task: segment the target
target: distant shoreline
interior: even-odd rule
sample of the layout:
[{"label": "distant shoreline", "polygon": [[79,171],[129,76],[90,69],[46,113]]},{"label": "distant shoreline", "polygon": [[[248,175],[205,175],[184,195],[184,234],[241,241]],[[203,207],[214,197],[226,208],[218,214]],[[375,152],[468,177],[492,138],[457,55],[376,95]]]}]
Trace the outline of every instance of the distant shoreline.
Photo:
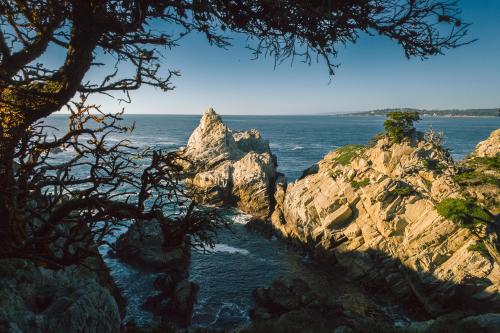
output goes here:
[{"label": "distant shoreline", "polygon": [[417,112],[423,117],[435,117],[458,118],[495,118],[500,116],[500,112],[498,108],[476,109],[462,109],[430,110],[410,108],[393,108],[391,109],[383,109],[359,112],[355,112],[343,113],[343,115],[350,116],[385,116],[389,113],[398,111],[407,112]]},{"label": "distant shoreline", "polygon": [[[478,109],[456,110],[424,110],[408,108],[402,108],[398,109],[389,109],[354,112],[347,112],[335,113],[331,112],[327,113],[313,113],[291,114],[229,114],[221,113],[221,116],[242,117],[333,117],[374,117],[378,116],[382,117],[386,117],[387,113],[395,111],[412,112],[418,112],[422,118],[500,118],[500,115],[498,109]],[[181,113],[131,113],[125,112],[123,116],[146,116],[150,117],[167,116],[187,116],[200,117],[202,114],[190,113],[183,114]],[[48,116],[51,117],[67,117],[71,113],[59,112]]]},{"label": "distant shoreline", "polygon": [[[488,115],[427,115],[425,114],[420,116],[423,118],[491,118],[495,119],[496,118],[500,118],[500,117],[496,116]],[[355,117],[385,117],[385,115],[378,114],[374,115],[366,114],[361,114],[352,113],[348,114],[331,114],[327,116],[336,116]]]}]

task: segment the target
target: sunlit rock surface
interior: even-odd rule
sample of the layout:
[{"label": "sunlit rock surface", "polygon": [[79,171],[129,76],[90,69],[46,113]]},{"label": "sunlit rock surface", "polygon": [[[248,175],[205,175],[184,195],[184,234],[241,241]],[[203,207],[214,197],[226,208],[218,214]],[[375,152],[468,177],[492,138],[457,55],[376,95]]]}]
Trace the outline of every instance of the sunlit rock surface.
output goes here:
[{"label": "sunlit rock surface", "polygon": [[268,141],[263,140],[259,132],[254,129],[249,131],[239,132],[230,129],[223,123],[221,117],[211,108],[204,113],[199,125],[190,136],[187,146],[180,154],[192,163],[183,163],[184,168],[190,172],[192,176],[185,182],[201,202],[217,205],[235,205],[243,211],[260,218],[266,218],[271,214],[273,206],[273,196],[276,174],[276,157],[271,153]]},{"label": "sunlit rock surface", "polygon": [[500,128],[491,133],[489,137],[485,140],[480,142],[476,147],[472,155],[479,157],[496,157],[500,155]]},{"label": "sunlit rock surface", "polygon": [[[464,196],[462,188],[455,180],[458,171],[448,152],[417,133],[410,141],[402,144],[393,144],[383,137],[370,147],[358,146],[345,147],[329,153],[316,165],[305,171],[303,178],[288,185],[278,184],[275,196],[277,208],[272,217],[273,226],[285,236],[311,246],[318,256],[324,256],[331,263],[338,262],[347,268],[353,278],[359,278],[388,288],[403,300],[418,299],[429,313],[438,314],[457,307],[473,308],[478,311],[500,310],[500,266],[494,259],[494,254],[472,251],[468,248],[479,240],[477,236],[438,215],[435,205],[445,198]],[[490,148],[480,150],[491,152]]]}]

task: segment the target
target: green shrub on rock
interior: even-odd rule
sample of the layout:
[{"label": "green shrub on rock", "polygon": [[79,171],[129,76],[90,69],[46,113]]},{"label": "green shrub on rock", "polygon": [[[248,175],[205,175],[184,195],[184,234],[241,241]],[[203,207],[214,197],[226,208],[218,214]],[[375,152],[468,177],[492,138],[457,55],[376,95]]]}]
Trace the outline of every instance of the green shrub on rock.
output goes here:
[{"label": "green shrub on rock", "polygon": [[389,112],[387,115],[387,119],[384,123],[384,128],[387,135],[394,143],[400,143],[407,138],[413,133],[415,129],[413,123],[420,120],[419,112],[406,112],[396,111],[394,112]]},{"label": "green shrub on rock", "polygon": [[354,189],[358,189],[363,187],[369,184],[370,184],[370,182],[368,178],[366,178],[359,181],[354,181],[356,180],[351,181],[351,185]]},{"label": "green shrub on rock", "polygon": [[393,190],[392,191],[393,194],[401,196],[408,196],[414,193],[415,191],[412,187],[406,184],[404,184],[400,186]]},{"label": "green shrub on rock", "polygon": [[353,159],[357,157],[364,151],[365,147],[361,145],[347,145],[336,150],[337,155],[334,157],[333,161],[344,166],[350,164]]},{"label": "green shrub on rock", "polygon": [[426,169],[430,171],[435,171],[439,173],[443,172],[447,167],[446,164],[442,163],[435,159],[427,159],[423,161],[423,164]]},{"label": "green shrub on rock", "polygon": [[486,246],[483,241],[479,241],[469,246],[468,249],[470,251],[474,251],[479,252],[483,254],[487,254],[488,252]]},{"label": "green shrub on rock", "polygon": [[461,199],[447,198],[440,202],[436,207],[438,213],[442,216],[465,228],[474,229],[485,223],[491,223],[492,217],[487,211],[480,207],[477,203],[470,199],[465,200]]},{"label": "green shrub on rock", "polygon": [[489,175],[483,172],[474,171],[469,169],[468,171],[464,171],[459,173],[454,176],[454,180],[461,185],[484,185],[488,184],[493,185],[500,187],[500,179],[492,175]]}]

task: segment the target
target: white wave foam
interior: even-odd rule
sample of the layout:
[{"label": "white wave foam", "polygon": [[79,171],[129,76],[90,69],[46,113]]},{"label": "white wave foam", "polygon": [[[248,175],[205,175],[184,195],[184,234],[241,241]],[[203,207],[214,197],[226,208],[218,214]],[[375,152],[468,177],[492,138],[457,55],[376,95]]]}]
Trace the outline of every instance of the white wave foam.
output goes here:
[{"label": "white wave foam", "polygon": [[215,244],[213,249],[211,250],[214,252],[224,252],[232,254],[236,254],[236,253],[244,255],[248,255],[250,252],[247,250],[234,247],[224,244]]},{"label": "white wave foam", "polygon": [[304,147],[299,145],[295,145],[297,146],[293,146],[291,150],[299,150],[304,149]]},{"label": "white wave foam", "polygon": [[244,225],[248,223],[252,218],[252,216],[251,215],[240,212],[238,212],[238,213],[231,216],[230,215],[230,220],[234,223],[238,224],[242,224]]},{"label": "white wave foam", "polygon": [[275,143],[271,143],[269,144],[270,148],[275,149],[279,148],[282,146],[279,144]]},{"label": "white wave foam", "polygon": [[209,326],[214,325],[218,322],[218,321],[223,315],[225,313],[231,317],[239,317],[244,319],[247,321],[250,319],[248,315],[248,311],[244,309],[241,308],[238,304],[234,303],[227,302],[223,302],[219,308],[215,316],[214,320],[210,323],[209,322]]}]

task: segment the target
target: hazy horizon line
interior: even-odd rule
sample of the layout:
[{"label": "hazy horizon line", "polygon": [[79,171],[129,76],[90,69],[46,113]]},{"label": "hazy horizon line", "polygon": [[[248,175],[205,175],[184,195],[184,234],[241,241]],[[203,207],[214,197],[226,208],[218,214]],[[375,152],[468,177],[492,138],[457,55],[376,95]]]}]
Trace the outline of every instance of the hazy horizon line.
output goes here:
[{"label": "hazy horizon line", "polygon": [[[362,113],[376,111],[386,110],[409,109],[421,111],[463,111],[486,110],[498,110],[500,107],[485,107],[463,108],[451,108],[433,109],[409,107],[388,107],[384,108],[370,109],[365,110],[345,111],[309,112],[311,113],[232,113],[216,112],[221,115],[230,116],[309,116],[314,115],[318,116],[323,115],[340,115],[356,113]],[[150,113],[126,112],[125,110],[124,116],[129,115],[159,116],[168,115],[176,116],[201,115],[206,111],[204,111],[197,113]],[[48,116],[66,115],[71,114],[66,111],[59,111]]]}]

